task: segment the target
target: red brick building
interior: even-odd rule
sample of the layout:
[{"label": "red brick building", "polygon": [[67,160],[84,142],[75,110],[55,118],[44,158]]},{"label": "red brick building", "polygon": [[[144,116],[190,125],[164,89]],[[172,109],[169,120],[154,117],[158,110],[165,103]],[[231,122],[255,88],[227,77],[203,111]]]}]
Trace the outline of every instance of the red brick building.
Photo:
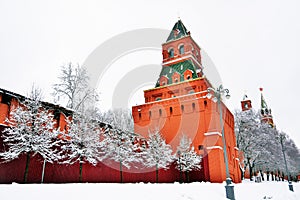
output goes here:
[{"label": "red brick building", "polygon": [[[200,180],[215,182],[223,182],[226,178],[221,129],[219,116],[218,105],[206,96],[208,92],[207,88],[212,86],[207,77],[204,77],[201,53],[201,49],[191,36],[189,32],[180,19],[172,29],[166,42],[162,44],[162,51],[163,59],[161,72],[157,82],[154,88],[144,91],[145,104],[132,107],[132,113],[134,120],[134,125],[135,132],[147,137],[148,133],[158,128],[166,140],[172,147],[175,153],[181,137],[184,134],[191,138],[194,146],[198,153],[203,156],[202,164],[203,168],[198,172],[193,174]],[[225,104],[221,103],[223,114],[223,124],[225,135],[229,165],[229,170],[232,180],[237,183],[241,181],[241,176],[239,167],[238,152],[234,130],[234,117]]]}]

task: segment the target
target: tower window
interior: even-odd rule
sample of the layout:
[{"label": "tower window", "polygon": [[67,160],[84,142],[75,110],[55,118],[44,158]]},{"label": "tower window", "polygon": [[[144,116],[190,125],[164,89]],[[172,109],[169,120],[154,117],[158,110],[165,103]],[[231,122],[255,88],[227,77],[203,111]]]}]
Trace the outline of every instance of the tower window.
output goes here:
[{"label": "tower window", "polygon": [[139,119],[141,119],[141,115],[142,116],[140,112],[139,113]]},{"label": "tower window", "polygon": [[192,103],[192,106],[194,112],[195,110],[195,103]]},{"label": "tower window", "polygon": [[2,94],[2,99],[1,103],[5,104],[10,105],[12,98],[12,97],[6,94]]},{"label": "tower window", "polygon": [[169,53],[169,58],[173,58],[174,56],[174,49],[172,47],[170,50],[169,48],[168,55]]},{"label": "tower window", "polygon": [[152,114],[150,110],[149,112],[149,117],[150,119]]},{"label": "tower window", "polygon": [[204,104],[204,106],[207,107],[207,101],[205,99]]},{"label": "tower window", "polygon": [[190,75],[187,75],[187,80],[189,80],[191,78]]},{"label": "tower window", "polygon": [[181,45],[179,48],[179,52],[180,54],[184,54],[184,45]]},{"label": "tower window", "polygon": [[175,81],[173,82],[178,83],[178,78],[175,78]]},{"label": "tower window", "polygon": [[170,107],[170,115],[174,114],[173,113],[173,109],[174,108]]},{"label": "tower window", "polygon": [[184,105],[181,105],[181,109],[183,113],[184,110]]},{"label": "tower window", "polygon": [[162,111],[163,110],[159,109],[159,114],[160,118],[162,115]]}]

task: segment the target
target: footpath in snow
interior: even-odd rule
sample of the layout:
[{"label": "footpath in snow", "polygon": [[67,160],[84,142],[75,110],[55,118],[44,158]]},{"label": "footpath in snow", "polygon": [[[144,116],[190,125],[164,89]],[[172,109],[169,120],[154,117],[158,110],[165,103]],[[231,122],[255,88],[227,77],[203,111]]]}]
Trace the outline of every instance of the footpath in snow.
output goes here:
[{"label": "footpath in snow", "polygon": [[[134,184],[119,184],[113,183],[109,184],[101,183],[84,183],[82,184],[18,184],[0,185],[0,195],[1,199],[23,199],[38,200],[69,199],[74,200],[103,199],[112,200],[110,199],[149,200],[198,200],[202,199],[219,200],[225,199],[225,183],[221,184],[213,183],[199,183],[181,184],[177,183],[171,184],[146,184],[142,183]],[[246,180],[239,184],[234,184],[235,196],[237,200],[261,200],[265,199],[280,200],[300,200],[300,183],[293,183],[295,192],[290,192],[288,189],[288,182],[267,182],[257,183]]]}]

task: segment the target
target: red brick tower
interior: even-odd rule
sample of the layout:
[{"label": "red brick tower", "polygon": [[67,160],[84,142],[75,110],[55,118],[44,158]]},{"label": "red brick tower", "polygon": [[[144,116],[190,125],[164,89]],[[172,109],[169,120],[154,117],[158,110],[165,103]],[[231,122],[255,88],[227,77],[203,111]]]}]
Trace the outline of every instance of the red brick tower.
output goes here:
[{"label": "red brick tower", "polygon": [[246,94],[245,94],[242,101],[241,102],[242,111],[251,110],[252,108],[251,100],[250,100]]},{"label": "red brick tower", "polygon": [[[214,182],[223,182],[226,178],[221,129],[218,108],[216,103],[206,97],[208,92],[207,88],[212,86],[208,80],[203,74],[203,68],[201,60],[201,49],[193,39],[190,33],[183,24],[181,20],[178,20],[172,29],[166,42],[162,46],[162,52],[163,56],[162,69],[154,89],[144,90],[145,104],[132,107],[132,113],[134,120],[134,126],[135,132],[147,137],[149,132],[158,129],[172,147],[175,153],[181,137],[184,134],[191,138],[197,153],[203,156],[202,164],[203,168],[194,176],[198,176],[197,180],[202,180]],[[226,105],[222,103],[224,128],[228,155],[230,176],[234,182],[240,182],[241,178],[238,162],[238,152],[234,131],[234,118],[231,112],[227,109]]]}]

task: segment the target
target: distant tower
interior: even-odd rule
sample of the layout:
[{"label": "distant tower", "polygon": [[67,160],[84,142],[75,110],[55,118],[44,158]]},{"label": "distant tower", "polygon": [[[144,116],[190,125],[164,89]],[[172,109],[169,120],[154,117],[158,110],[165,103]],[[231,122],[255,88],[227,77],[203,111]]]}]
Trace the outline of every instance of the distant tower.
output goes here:
[{"label": "distant tower", "polygon": [[242,101],[241,102],[242,111],[251,110],[252,108],[251,100],[250,100],[246,94],[245,94]]},{"label": "distant tower", "polygon": [[261,114],[261,121],[269,124],[273,127],[274,127],[273,117],[272,116],[271,109],[269,109],[265,100],[263,96],[263,88],[259,88],[261,92],[261,110],[260,108]]}]

